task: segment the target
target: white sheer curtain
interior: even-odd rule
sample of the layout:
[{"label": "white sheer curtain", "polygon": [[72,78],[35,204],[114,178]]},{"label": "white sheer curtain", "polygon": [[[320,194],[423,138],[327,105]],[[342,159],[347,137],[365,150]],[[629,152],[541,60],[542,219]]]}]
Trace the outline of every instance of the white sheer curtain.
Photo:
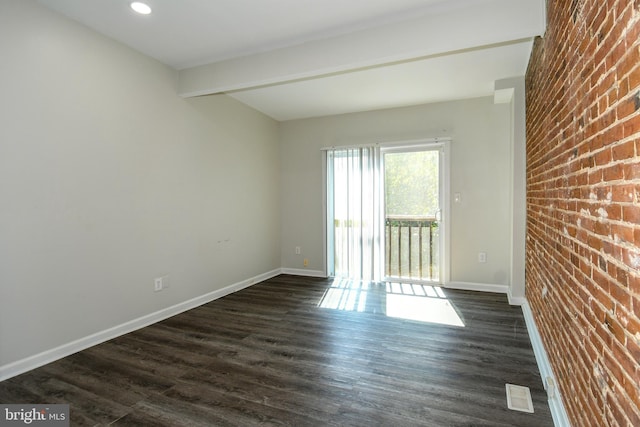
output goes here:
[{"label": "white sheer curtain", "polygon": [[380,281],[382,269],[381,259],[382,201],[380,151],[376,146],[326,150],[327,184],[327,239],[329,273],[335,276],[357,280]]}]

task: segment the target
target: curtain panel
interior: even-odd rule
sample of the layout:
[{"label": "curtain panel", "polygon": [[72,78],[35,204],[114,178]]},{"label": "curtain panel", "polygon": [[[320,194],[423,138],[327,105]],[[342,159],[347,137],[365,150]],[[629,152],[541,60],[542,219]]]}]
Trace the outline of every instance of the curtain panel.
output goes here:
[{"label": "curtain panel", "polygon": [[377,281],[381,279],[381,262],[382,258],[380,241],[383,224],[382,213],[382,198],[383,194],[381,174],[381,155],[378,145],[352,148],[338,148],[326,150],[327,180],[327,211],[329,273],[334,276],[354,280]]}]

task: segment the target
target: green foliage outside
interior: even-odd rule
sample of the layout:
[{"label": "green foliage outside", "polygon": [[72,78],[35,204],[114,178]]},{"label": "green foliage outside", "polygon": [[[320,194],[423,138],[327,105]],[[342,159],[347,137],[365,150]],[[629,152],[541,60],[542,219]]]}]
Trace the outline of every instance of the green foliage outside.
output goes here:
[{"label": "green foliage outside", "polygon": [[384,158],[385,164],[385,194],[386,214],[391,216],[402,215],[435,217],[438,209],[438,195],[439,155],[438,150],[401,153],[386,153]]}]

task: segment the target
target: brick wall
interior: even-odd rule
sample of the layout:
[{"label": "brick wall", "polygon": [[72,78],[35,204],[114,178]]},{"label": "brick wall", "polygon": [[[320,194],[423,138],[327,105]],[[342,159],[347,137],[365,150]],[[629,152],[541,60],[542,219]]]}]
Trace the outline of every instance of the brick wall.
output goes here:
[{"label": "brick wall", "polygon": [[536,41],[527,73],[527,189],[526,294],[558,382],[569,418],[574,426],[640,425],[640,52],[640,0],[547,0],[548,28],[544,38]]}]

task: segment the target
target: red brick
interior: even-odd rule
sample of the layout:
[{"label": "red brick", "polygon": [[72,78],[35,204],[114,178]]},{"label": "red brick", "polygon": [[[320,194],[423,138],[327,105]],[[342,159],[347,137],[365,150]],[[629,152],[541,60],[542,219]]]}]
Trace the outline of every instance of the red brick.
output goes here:
[{"label": "red brick", "polygon": [[624,375],[622,370],[618,363],[609,352],[604,352],[602,360],[607,376],[607,385],[612,389],[621,382]]},{"label": "red brick", "polygon": [[[611,225],[607,222],[601,221],[599,221],[595,223],[594,232],[600,236],[604,236],[605,237],[610,235],[611,231]],[[602,240],[601,242],[602,237],[597,237],[600,241],[598,250],[602,250]]]},{"label": "red brick", "polygon": [[614,238],[618,238],[627,243],[633,244],[634,240],[634,234],[636,230],[632,224],[611,224],[611,233],[613,234]]},{"label": "red brick", "polygon": [[603,171],[600,169],[596,170],[595,170],[588,173],[588,184],[592,185],[601,183],[603,179]]},{"label": "red brick", "polygon": [[[633,375],[636,369],[638,359],[635,359],[633,355],[627,348],[627,347],[621,344],[617,341],[611,343],[610,347],[614,358],[624,371]],[[628,342],[631,340],[627,340]]]},{"label": "red brick", "polygon": [[[611,295],[613,299],[625,307],[629,307],[631,304],[631,296],[628,290],[624,287],[619,284],[611,285],[610,288]],[[622,330],[619,332],[623,333]],[[625,278],[626,281],[626,275]],[[617,270],[616,273],[617,275]]]},{"label": "red brick", "polygon": [[587,185],[589,181],[589,176],[586,172],[582,172],[576,175],[576,185]]},{"label": "red brick", "polygon": [[620,99],[624,99],[630,92],[633,88],[630,86],[628,77],[625,77],[618,81],[618,98]]},{"label": "red brick", "polygon": [[624,178],[624,172],[623,168],[619,165],[614,165],[607,167],[602,171],[603,175],[603,180],[606,182],[616,181]]},{"label": "red brick", "polygon": [[630,137],[636,134],[640,133],[640,114],[634,115],[628,118],[623,124],[623,137],[625,138]]},{"label": "red brick", "polygon": [[611,162],[612,157],[612,153],[611,149],[607,148],[607,149],[602,150],[595,154],[595,165],[600,166],[606,165],[607,164]]},{"label": "red brick", "polygon": [[640,382],[636,381],[637,373],[635,367],[631,366],[634,370],[630,372],[623,369],[623,374],[621,379],[620,384],[623,388],[625,392],[631,399],[631,401],[635,402],[640,403],[639,396],[640,398]]},{"label": "red brick", "polygon": [[615,397],[611,392],[606,395],[606,405],[605,409],[607,422],[606,425],[615,425],[617,426],[626,424],[625,418],[623,411],[620,407]]},{"label": "red brick", "polygon": [[624,399],[622,395],[618,400],[618,401],[625,415],[626,419],[629,419],[627,426],[640,426],[640,411],[637,403],[635,404],[630,403],[628,399]]},{"label": "red brick", "polygon": [[640,205],[627,205],[622,207],[622,219],[627,222],[634,224],[640,224]]},{"label": "red brick", "polygon": [[631,72],[628,77],[628,83],[630,88],[638,88],[640,85],[640,65],[636,65],[636,66]]},{"label": "red brick", "polygon": [[[618,185],[612,186],[612,202],[619,202],[628,203],[633,202],[634,198],[635,191],[635,187],[632,185],[626,185],[622,184]],[[626,169],[625,168],[624,179],[629,179],[626,173]],[[640,166],[638,169],[638,173],[640,173]]]},{"label": "red brick", "polygon": [[611,333],[607,327],[603,324],[595,325],[595,334],[591,338],[591,342],[595,345],[598,341],[602,343],[603,347],[607,347],[608,348],[612,346],[613,341],[613,337]]},{"label": "red brick", "polygon": [[633,180],[640,179],[640,163],[634,163],[632,164],[626,164],[623,166],[623,173],[624,179],[628,181]]},{"label": "red brick", "polygon": [[626,345],[626,338],[625,331],[619,323],[616,318],[607,313],[607,317],[605,321],[605,325],[609,331],[618,342],[622,345]]},{"label": "red brick", "polygon": [[630,355],[630,363],[627,363],[626,366],[627,371],[635,372],[636,368],[636,364],[632,363],[634,361],[640,361],[640,347],[634,339],[627,339],[626,342],[626,349]]},{"label": "red brick", "polygon": [[635,69],[640,62],[640,54],[637,48],[630,48],[620,62],[617,67],[617,72],[620,77],[625,76],[629,73]]},{"label": "red brick", "polygon": [[[548,30],[545,38],[536,40],[526,76],[527,100],[527,239],[526,244],[527,294],[545,342],[550,348],[563,349],[549,355],[562,392],[576,396],[566,400],[566,408],[573,425],[637,424],[640,371],[637,335],[640,331],[640,255],[637,249],[640,245],[640,110],[639,1],[608,0],[570,2],[575,9],[569,10],[567,2],[547,2]],[[609,356],[604,369],[605,389],[599,388],[593,369],[605,355]],[[543,304],[539,296],[545,285],[550,290]]]},{"label": "red brick", "polygon": [[616,204],[612,204],[607,206],[606,207],[607,217],[609,221],[618,221],[622,219],[622,209],[620,205]]},{"label": "red brick", "polygon": [[624,160],[632,158],[636,155],[635,150],[635,143],[632,139],[621,144],[616,145],[612,147],[612,157],[614,161]]}]

